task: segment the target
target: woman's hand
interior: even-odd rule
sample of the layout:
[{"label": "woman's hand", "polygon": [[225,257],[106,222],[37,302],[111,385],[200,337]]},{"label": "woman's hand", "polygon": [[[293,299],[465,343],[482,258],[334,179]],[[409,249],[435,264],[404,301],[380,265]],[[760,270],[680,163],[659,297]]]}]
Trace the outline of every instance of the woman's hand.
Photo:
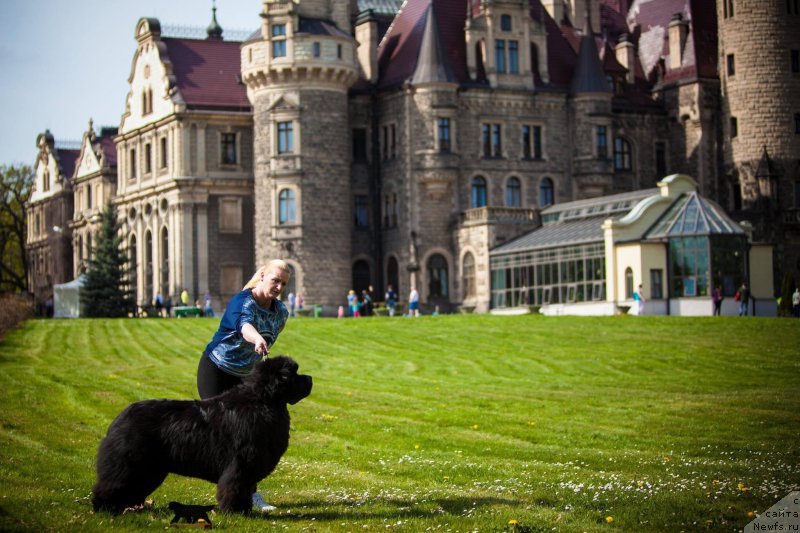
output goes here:
[{"label": "woman's hand", "polygon": [[262,338],[258,339],[255,344],[255,349],[256,353],[257,353],[263,357],[267,357],[269,354],[269,347],[266,341]]}]

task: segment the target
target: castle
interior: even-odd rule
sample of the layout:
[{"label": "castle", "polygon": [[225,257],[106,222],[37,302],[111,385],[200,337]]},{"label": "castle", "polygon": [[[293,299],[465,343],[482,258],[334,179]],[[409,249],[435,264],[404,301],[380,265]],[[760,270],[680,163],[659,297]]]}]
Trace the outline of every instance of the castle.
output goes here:
[{"label": "castle", "polygon": [[227,41],[214,16],[203,40],[162,35],[160,21],[143,17],[138,23],[129,92],[118,131],[87,129],[80,150],[59,150],[49,131],[39,136],[35,189],[30,201],[28,246],[31,288],[40,302],[52,295],[52,285],[70,280],[86,266],[99,211],[109,199],[117,205],[131,262],[130,277],[139,306],[147,306],[157,293],[175,296],[185,288],[194,295],[210,294],[219,309],[238,291],[255,268],[275,257],[285,258],[294,270],[291,290],[330,313],[344,301],[347,290],[374,287],[379,299],[389,283],[404,296],[418,288],[425,309],[447,311],[460,307],[485,311],[491,309],[491,250],[539,228],[547,206],[654,188],[669,173],[694,176],[698,193],[722,206],[734,219],[751,223],[753,240],[773,244],[776,278],[800,270],[800,18],[798,0],[722,0],[715,3],[689,0],[264,0],[260,28],[243,42]]}]

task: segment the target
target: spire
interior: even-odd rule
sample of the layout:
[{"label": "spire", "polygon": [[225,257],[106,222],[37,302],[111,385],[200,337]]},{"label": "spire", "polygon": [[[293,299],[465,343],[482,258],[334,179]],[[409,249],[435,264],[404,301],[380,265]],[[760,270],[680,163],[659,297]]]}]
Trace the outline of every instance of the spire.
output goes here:
[{"label": "spire", "polygon": [[208,35],[207,40],[223,40],[222,36],[223,32],[222,27],[218,23],[216,19],[216,11],[215,0],[213,0],[212,5],[212,20],[206,30]]},{"label": "spire", "polygon": [[427,9],[427,16],[415,69],[411,79],[411,84],[432,83],[442,82],[447,83],[456,83],[455,77],[449,66],[446,54],[442,45],[436,20],[433,0]]},{"label": "spire", "polygon": [[577,64],[574,73],[571,85],[571,93],[611,93],[600,61],[599,54],[591,26],[590,10],[587,2],[586,15],[584,21],[583,34],[581,38]]},{"label": "spire", "polygon": [[777,177],[778,173],[773,162],[768,153],[766,145],[764,144],[761,157],[757,166],[755,176],[759,178],[763,177],[768,178],[773,178]]}]

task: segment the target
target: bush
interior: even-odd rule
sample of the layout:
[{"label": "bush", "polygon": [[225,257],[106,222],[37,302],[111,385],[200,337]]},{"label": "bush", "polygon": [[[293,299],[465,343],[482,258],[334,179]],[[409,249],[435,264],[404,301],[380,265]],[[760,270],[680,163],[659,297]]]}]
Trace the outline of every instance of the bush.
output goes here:
[{"label": "bush", "polygon": [[0,339],[3,338],[6,332],[12,329],[25,320],[33,316],[33,307],[30,301],[22,297],[10,294],[2,294],[0,297]]}]

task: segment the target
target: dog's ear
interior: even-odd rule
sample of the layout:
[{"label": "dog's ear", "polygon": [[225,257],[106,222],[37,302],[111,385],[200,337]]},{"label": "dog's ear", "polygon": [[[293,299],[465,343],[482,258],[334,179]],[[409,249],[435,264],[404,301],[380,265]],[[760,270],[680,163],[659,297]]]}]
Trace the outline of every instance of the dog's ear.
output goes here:
[{"label": "dog's ear", "polygon": [[263,396],[268,399],[282,399],[297,372],[298,366],[296,362],[290,358],[285,356],[276,356],[257,363],[248,381],[252,384],[258,394]]}]

